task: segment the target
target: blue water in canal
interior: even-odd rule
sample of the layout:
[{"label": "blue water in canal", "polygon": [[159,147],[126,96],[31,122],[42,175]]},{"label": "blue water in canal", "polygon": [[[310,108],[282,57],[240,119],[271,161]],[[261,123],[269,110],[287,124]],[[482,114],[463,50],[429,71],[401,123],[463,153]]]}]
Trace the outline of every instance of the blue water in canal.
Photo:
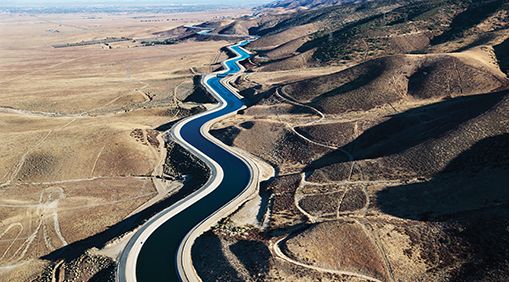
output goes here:
[{"label": "blue water in canal", "polygon": [[[157,281],[179,281],[176,266],[176,254],[182,240],[192,228],[233,199],[247,187],[251,177],[250,171],[244,162],[207,139],[200,134],[200,129],[207,121],[226,114],[237,111],[242,108],[243,102],[220,83],[220,78],[214,77],[208,80],[208,84],[227,101],[227,106],[221,110],[202,116],[187,123],[183,126],[180,133],[183,139],[216,161],[224,169],[224,178],[218,188],[188,208],[173,217],[162,225],[144,242],[136,263],[136,276],[138,282]],[[233,74],[241,71],[236,62],[248,59],[250,55],[237,46],[231,47],[240,54],[239,58],[226,62],[228,69],[227,74]],[[248,42],[242,42],[241,47]]]}]

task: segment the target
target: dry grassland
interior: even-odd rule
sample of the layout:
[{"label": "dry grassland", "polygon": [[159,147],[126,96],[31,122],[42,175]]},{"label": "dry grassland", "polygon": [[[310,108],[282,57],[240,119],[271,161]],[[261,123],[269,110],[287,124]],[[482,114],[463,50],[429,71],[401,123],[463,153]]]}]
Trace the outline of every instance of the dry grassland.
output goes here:
[{"label": "dry grassland", "polygon": [[[383,281],[498,281],[507,279],[507,198],[508,98],[508,79],[501,64],[502,47],[484,45],[457,52],[428,54],[400,54],[367,61],[349,68],[341,67],[309,68],[289,71],[279,70],[248,73],[236,81],[255,103],[239,118],[226,120],[215,125],[214,133],[229,144],[248,151],[272,165],[277,176],[261,184],[258,226],[247,234],[240,231],[251,226],[232,223],[225,229],[234,230],[229,233],[215,232],[219,253],[227,254],[222,264],[230,264],[229,275],[245,275],[244,271],[247,248],[232,254],[232,246],[250,239],[251,245],[262,244],[271,255],[258,270],[264,281],[287,279],[294,281],[357,281],[366,278]],[[214,265],[205,267],[201,271],[212,269]],[[257,280],[252,274],[248,279]]]},{"label": "dry grassland", "polygon": [[[80,269],[86,265],[91,278],[102,267],[111,265],[96,257],[85,257],[63,265],[38,259],[73,242],[88,238],[120,222],[155,197],[163,198],[170,188],[155,185],[161,175],[166,153],[160,132],[152,130],[187,113],[178,110],[183,99],[193,91],[195,85],[193,69],[207,71],[218,58],[218,50],[227,43],[223,41],[199,42],[192,41],[171,45],[143,47],[140,41],[155,32],[167,30],[177,26],[246,12],[232,10],[207,13],[112,15],[108,14],[0,15],[0,129],[0,264],[0,276],[11,281],[44,280],[56,275],[73,277],[73,268]],[[76,47],[54,48],[51,45],[101,39],[108,37],[125,37],[135,39],[123,42]]]}]

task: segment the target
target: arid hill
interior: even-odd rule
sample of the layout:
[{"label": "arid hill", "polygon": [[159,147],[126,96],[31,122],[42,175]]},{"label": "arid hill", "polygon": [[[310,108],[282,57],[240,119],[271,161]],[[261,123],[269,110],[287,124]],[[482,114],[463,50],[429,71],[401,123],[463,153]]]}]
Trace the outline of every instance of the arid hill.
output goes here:
[{"label": "arid hill", "polygon": [[[342,175],[342,166],[349,167],[354,160],[364,179],[408,179],[432,176],[445,168],[455,158],[483,139],[508,133],[509,116],[506,112],[509,105],[508,90],[500,92],[453,98],[429,105],[415,108],[393,116],[382,122],[366,130],[354,140],[340,147],[338,151],[325,156],[309,165],[314,172],[310,174],[310,178],[316,180],[323,177],[328,180],[341,181],[353,176],[349,173]],[[349,160],[344,154],[345,150],[353,156]],[[486,163],[479,163],[479,168],[490,163],[489,158]],[[446,170],[451,171],[453,166]]]},{"label": "arid hill", "polygon": [[[285,1],[275,4],[278,8],[287,7],[293,14],[280,16],[279,19],[272,17],[261,18],[259,26],[249,30],[254,34],[262,36],[261,42],[254,42],[251,48],[265,51],[260,53],[262,70],[298,68],[303,66],[294,63],[296,57],[307,66],[330,64],[343,64],[353,60],[359,62],[387,55],[412,52],[423,53],[449,52],[497,42],[508,35],[504,32],[509,26],[508,16],[509,5],[506,1],[496,0],[471,1],[467,0],[453,1],[397,1],[386,0],[382,1],[339,1],[309,1],[305,5],[315,8],[295,11],[294,5],[299,6],[299,1]],[[285,55],[265,58],[264,53],[276,48],[280,49],[276,53]],[[266,43],[273,38],[279,38],[270,45]],[[317,29],[310,33],[308,26],[313,26]],[[313,55],[305,56],[308,52]]]},{"label": "arid hill", "polygon": [[[214,246],[215,259],[196,266],[203,277],[236,277],[242,280],[267,281],[277,280],[306,281],[508,281],[509,238],[506,228],[509,223],[509,191],[507,187],[509,168],[508,6],[506,1],[472,1],[356,1],[338,4],[333,1],[280,1],[268,6],[268,14],[260,13],[258,26],[249,31],[262,37],[249,45],[257,55],[247,66],[251,71],[234,82],[249,103],[249,107],[238,116],[216,124],[213,134],[230,145],[247,151],[274,167],[274,176],[261,184],[259,198],[252,200],[202,238],[199,246]],[[253,206],[257,206],[256,215],[248,225],[240,219],[253,213]],[[249,259],[251,247],[261,257],[255,264]],[[224,269],[219,276],[212,269]]]},{"label": "arid hill", "polygon": [[398,55],[372,60],[333,74],[293,83],[283,87],[281,92],[300,102],[315,106],[326,114],[337,114],[349,111],[364,110],[369,110],[385,104],[423,99],[461,96],[489,92],[505,86],[509,81],[498,68],[493,50],[487,46],[459,53],[419,55]]},{"label": "arid hill", "polygon": [[261,6],[260,9],[267,8],[282,8],[289,9],[304,8],[308,9],[313,8],[318,8],[328,6],[339,5],[351,2],[355,2],[355,0],[280,0]]},{"label": "arid hill", "polygon": [[220,34],[241,35],[246,35],[250,34],[249,29],[255,26],[257,26],[258,23],[256,19],[246,19],[248,20],[237,21],[233,21],[230,23],[217,27],[214,31]]}]

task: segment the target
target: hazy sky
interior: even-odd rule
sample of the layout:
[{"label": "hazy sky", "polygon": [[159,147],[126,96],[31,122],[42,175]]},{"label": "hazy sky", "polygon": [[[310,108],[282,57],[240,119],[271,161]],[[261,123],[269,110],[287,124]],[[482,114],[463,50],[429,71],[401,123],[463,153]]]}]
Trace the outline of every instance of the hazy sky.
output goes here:
[{"label": "hazy sky", "polygon": [[153,5],[176,4],[218,4],[233,5],[244,4],[242,5],[251,4],[261,4],[271,2],[274,0],[136,0],[138,1],[131,0],[127,1],[117,0],[0,0],[0,6],[46,6],[89,5],[105,4],[112,5],[135,5],[139,6],[144,5]]}]

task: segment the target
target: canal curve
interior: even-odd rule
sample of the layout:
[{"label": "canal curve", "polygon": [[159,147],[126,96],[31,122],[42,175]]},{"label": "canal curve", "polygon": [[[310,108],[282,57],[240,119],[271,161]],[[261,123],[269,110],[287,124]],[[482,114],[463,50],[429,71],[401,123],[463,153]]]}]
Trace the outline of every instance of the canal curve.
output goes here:
[{"label": "canal curve", "polygon": [[[206,87],[219,101],[218,106],[211,110],[186,119],[175,125],[170,131],[170,136],[178,143],[195,154],[211,168],[211,176],[208,182],[202,188],[158,214],[141,227],[131,238],[120,257],[118,273],[118,280],[122,282],[172,281],[189,280],[184,276],[186,269],[182,265],[182,243],[194,228],[243,193],[252,182],[252,168],[246,161],[230,151],[206,132],[211,123],[218,119],[235,113],[246,107],[239,96],[223,84],[222,80],[241,71],[240,61],[248,59],[251,55],[242,47],[250,41],[243,41],[237,44],[227,47],[237,55],[222,63],[225,70],[205,77],[202,82]],[[186,262],[189,266],[192,262]]]}]

